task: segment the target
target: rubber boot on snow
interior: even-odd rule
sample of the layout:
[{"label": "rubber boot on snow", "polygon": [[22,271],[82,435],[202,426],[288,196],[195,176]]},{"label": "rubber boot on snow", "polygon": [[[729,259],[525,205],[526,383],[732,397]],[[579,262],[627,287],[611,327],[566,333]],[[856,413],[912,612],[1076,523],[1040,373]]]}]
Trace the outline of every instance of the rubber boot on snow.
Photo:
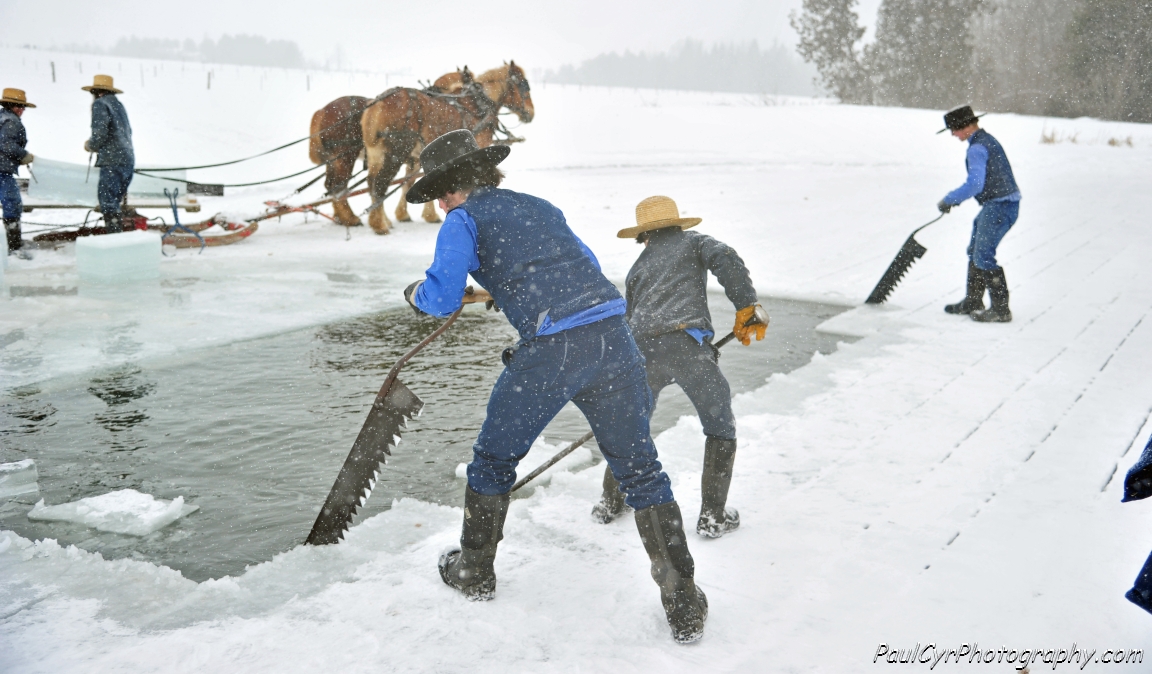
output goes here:
[{"label": "rubber boot on snow", "polygon": [[944,311],[950,314],[970,314],[975,311],[984,309],[983,297],[985,290],[985,280],[983,272],[970,261],[968,268],[966,295],[964,299],[958,303],[946,305]]},{"label": "rubber boot on snow", "polygon": [[487,601],[494,597],[496,586],[496,578],[493,565],[508,509],[509,494],[489,496],[478,494],[469,487],[466,491],[465,500],[463,529],[459,548],[450,551],[441,556],[438,564],[441,577],[446,584],[458,590],[470,601]]},{"label": "rubber boot on snow", "polygon": [[651,574],[660,589],[661,599],[674,640],[680,643],[691,643],[702,638],[708,610],[707,599],[704,593],[694,582],[694,563],[688,548],[680,510],[676,501],[637,510],[635,518],[639,534],[651,561]]},{"label": "rubber boot on snow", "polygon": [[24,243],[22,237],[21,220],[18,218],[4,218],[4,225],[8,254],[18,258],[27,260],[32,258],[31,253],[24,247]]},{"label": "rubber boot on snow", "polygon": [[1006,323],[1012,321],[1012,316],[1009,306],[1009,294],[1003,269],[999,268],[994,270],[983,271],[988,288],[992,306],[988,309],[974,312],[969,317],[978,322],[993,322]]},{"label": "rubber boot on snow", "polygon": [[735,439],[727,440],[708,436],[706,441],[704,462],[701,485],[702,505],[696,529],[699,535],[710,538],[717,538],[738,528],[740,523],[739,513],[734,509],[725,507],[733,470],[733,466],[737,443]]},{"label": "rubber boot on snow", "polygon": [[607,524],[613,521],[618,516],[631,509],[625,502],[625,497],[611,472],[610,468],[606,465],[604,474],[601,501],[593,507],[591,515],[594,520],[603,524]]}]

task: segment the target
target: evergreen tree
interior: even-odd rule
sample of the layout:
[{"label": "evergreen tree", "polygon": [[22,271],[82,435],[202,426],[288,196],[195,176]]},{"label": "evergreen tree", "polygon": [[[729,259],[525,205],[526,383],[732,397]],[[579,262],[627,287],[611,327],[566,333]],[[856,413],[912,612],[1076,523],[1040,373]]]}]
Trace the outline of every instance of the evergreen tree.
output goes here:
[{"label": "evergreen tree", "polygon": [[929,108],[947,108],[964,103],[970,98],[976,75],[973,69],[973,52],[969,37],[969,21],[982,4],[982,0],[883,0],[878,13],[876,42],[867,49],[868,69],[875,73],[876,99],[880,103]]},{"label": "evergreen tree", "polygon": [[1152,0],[1084,0],[1080,10],[1069,29],[1069,69],[1072,81],[1070,107],[1079,113],[1120,120],[1144,122],[1152,122]]},{"label": "evergreen tree", "polygon": [[855,8],[858,0],[803,0],[802,13],[791,12],[790,23],[800,38],[797,50],[804,59],[817,67],[823,87],[832,92],[844,103],[872,103],[872,94],[869,77],[863,61],[863,54],[856,46],[864,34],[865,28],[860,26]]}]

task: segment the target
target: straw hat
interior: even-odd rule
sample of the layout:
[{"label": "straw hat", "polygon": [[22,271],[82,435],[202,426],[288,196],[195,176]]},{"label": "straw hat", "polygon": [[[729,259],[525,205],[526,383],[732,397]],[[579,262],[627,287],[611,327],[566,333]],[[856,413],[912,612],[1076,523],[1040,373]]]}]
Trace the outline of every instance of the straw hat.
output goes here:
[{"label": "straw hat", "polygon": [[34,108],[37,106],[27,101],[25,91],[14,88],[4,88],[3,95],[0,99],[0,103],[7,103],[28,108]]},{"label": "straw hat", "polygon": [[634,238],[643,232],[675,226],[683,230],[694,226],[702,222],[701,218],[681,218],[676,204],[671,198],[664,196],[654,196],[643,200],[636,207],[636,226],[620,230],[618,234],[618,238]]},{"label": "straw hat", "polygon": [[116,94],[124,93],[113,86],[113,76],[98,74],[94,76],[93,85],[82,87],[82,90],[91,92],[95,90],[106,91]]}]

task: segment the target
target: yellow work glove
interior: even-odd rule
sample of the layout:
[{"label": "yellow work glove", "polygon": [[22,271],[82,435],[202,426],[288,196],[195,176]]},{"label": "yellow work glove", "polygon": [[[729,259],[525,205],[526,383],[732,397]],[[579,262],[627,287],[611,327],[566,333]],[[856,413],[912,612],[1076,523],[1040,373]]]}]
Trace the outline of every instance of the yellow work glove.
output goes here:
[{"label": "yellow work glove", "polygon": [[18,162],[22,165],[27,165],[33,163],[35,158],[32,153],[28,153]]},{"label": "yellow work glove", "polygon": [[84,151],[89,153],[92,152],[92,151],[90,147],[90,142],[91,141],[87,140],[84,143]]},{"label": "yellow work glove", "polygon": [[757,304],[741,309],[737,312],[733,332],[736,338],[745,346],[750,345],[753,336],[759,341],[764,339],[768,323],[768,316],[761,305]]}]

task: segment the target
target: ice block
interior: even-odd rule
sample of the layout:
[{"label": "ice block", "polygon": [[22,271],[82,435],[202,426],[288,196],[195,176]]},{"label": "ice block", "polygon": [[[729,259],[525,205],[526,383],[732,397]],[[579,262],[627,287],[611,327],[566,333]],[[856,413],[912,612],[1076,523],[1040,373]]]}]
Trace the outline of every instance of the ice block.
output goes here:
[{"label": "ice block", "polygon": [[28,493],[33,493],[39,491],[38,482],[38,473],[33,459],[28,459],[11,463],[0,463],[0,499]]},{"label": "ice block", "polygon": [[78,238],[76,242],[77,271],[83,280],[102,282],[124,282],[156,277],[159,273],[161,254],[161,238],[158,233],[138,230],[127,232]]}]

